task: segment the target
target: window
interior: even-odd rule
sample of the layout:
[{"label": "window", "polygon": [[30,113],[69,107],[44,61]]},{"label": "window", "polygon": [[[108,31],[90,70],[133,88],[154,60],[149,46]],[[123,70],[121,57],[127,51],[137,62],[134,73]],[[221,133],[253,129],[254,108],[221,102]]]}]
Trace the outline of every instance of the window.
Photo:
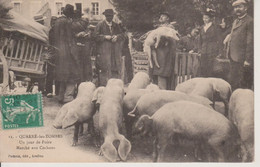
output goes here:
[{"label": "window", "polygon": [[92,14],[95,15],[99,15],[99,3],[98,2],[94,2],[93,4],[92,2]]},{"label": "window", "polygon": [[82,4],[80,3],[75,3],[76,9],[77,10],[81,12],[82,12]]},{"label": "window", "polygon": [[58,15],[62,15],[63,11],[62,10],[62,3],[61,2],[57,2],[56,5],[57,16]]},{"label": "window", "polygon": [[14,5],[14,10],[19,13],[21,13],[21,3],[19,2],[15,2]]}]

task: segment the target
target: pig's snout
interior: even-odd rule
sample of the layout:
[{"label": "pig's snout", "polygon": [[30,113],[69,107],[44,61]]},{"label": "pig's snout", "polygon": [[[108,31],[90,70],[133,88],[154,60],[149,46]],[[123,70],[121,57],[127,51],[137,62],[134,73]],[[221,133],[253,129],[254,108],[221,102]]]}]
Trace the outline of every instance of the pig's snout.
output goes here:
[{"label": "pig's snout", "polygon": [[138,120],[135,125],[135,133],[138,134],[136,133],[141,133],[142,136],[146,136],[151,131],[152,127],[152,122],[153,122],[152,118],[147,115],[142,115]]},{"label": "pig's snout", "polygon": [[61,126],[54,124],[53,123],[53,127],[57,129],[62,129],[62,126]]}]

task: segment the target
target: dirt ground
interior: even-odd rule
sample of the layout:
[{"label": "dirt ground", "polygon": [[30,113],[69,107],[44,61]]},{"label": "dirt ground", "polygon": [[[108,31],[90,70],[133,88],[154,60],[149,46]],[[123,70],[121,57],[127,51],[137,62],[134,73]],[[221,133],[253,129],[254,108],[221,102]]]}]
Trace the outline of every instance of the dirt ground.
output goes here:
[{"label": "dirt ground", "polygon": [[[79,154],[86,157],[92,161],[107,162],[106,158],[98,155],[99,151],[99,148],[95,147],[94,142],[91,136],[87,132],[87,124],[84,124],[84,131],[82,136],[79,136],[79,141],[77,146],[72,147],[72,142],[74,127],[72,127],[65,129],[56,129],[52,127],[53,122],[58,111],[62,105],[59,104],[56,97],[52,98],[48,98],[44,97],[43,99],[44,109],[43,108],[44,123],[45,127],[41,129],[42,133],[51,131],[53,133],[58,132],[56,133],[61,133],[64,137],[63,136],[64,141],[63,145],[69,149],[74,150],[73,155],[71,155],[71,159],[77,159]],[[128,157],[127,162],[152,162],[152,139],[146,139],[139,136],[134,136],[131,142],[132,149]],[[193,148],[188,144],[180,146],[169,144],[166,151],[167,153],[165,158],[165,162],[197,162],[194,156]],[[224,104],[217,102],[216,106],[216,110],[223,112],[224,110]],[[97,114],[94,117],[95,127],[97,123]]]}]

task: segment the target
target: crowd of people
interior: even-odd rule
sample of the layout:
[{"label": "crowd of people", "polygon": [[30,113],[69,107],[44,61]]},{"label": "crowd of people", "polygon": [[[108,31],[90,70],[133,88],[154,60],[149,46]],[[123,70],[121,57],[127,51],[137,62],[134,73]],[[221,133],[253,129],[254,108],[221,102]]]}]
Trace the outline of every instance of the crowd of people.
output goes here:
[{"label": "crowd of people", "polygon": [[[238,88],[246,88],[253,89],[253,70],[254,66],[253,59],[253,18],[247,14],[248,5],[245,0],[237,0],[232,3],[234,9],[235,17],[233,20],[232,16],[223,17],[219,25],[215,19],[216,13],[214,10],[207,8],[202,14],[202,19],[204,23],[201,27],[196,25],[187,29],[187,35],[181,37],[176,46],[176,42],[171,42],[167,39],[159,45],[159,46],[156,50],[159,60],[159,64],[163,67],[159,69],[155,67],[151,70],[152,76],[155,76],[155,83],[157,83],[161,89],[169,89],[169,85],[172,80],[171,77],[173,65],[172,64],[172,57],[174,57],[177,51],[193,53],[197,53],[201,55],[200,60],[200,77],[216,77],[226,79],[232,86],[233,91]],[[160,14],[160,26],[171,26],[170,15],[166,12]]]},{"label": "crowd of people", "polygon": [[[47,69],[47,78],[46,91],[47,95],[54,91],[52,86],[54,79],[56,88],[55,92],[58,96],[59,102],[64,103],[72,101],[74,98],[76,87],[80,82],[97,80],[96,84],[100,86],[105,86],[109,78],[121,78],[121,58],[123,53],[128,56],[130,56],[129,50],[124,49],[125,43],[127,36],[123,28],[118,24],[112,21],[115,13],[112,9],[107,9],[102,13],[105,15],[106,19],[95,26],[89,24],[89,20],[87,18],[83,18],[81,12],[74,9],[73,5],[67,4],[63,11],[63,16],[57,18],[52,16],[51,24],[51,28],[49,32],[49,41],[50,45]],[[96,62],[93,66],[91,57],[93,54],[96,58]],[[95,65],[95,71],[92,69]]]},{"label": "crowd of people", "polygon": [[[126,56],[126,71],[130,81],[133,73],[132,63],[128,45],[127,34],[123,26],[114,22],[113,19],[115,12],[111,9],[106,9],[103,13],[105,20],[101,21],[95,26],[90,25],[88,19],[82,18],[82,14],[71,5],[67,4],[63,11],[63,16],[57,18],[52,16],[51,27],[49,33],[50,51],[51,55],[48,59],[46,90],[47,94],[52,92],[53,81],[55,80],[56,92],[60,103],[65,103],[73,100],[74,98],[76,87],[80,82],[97,80],[96,84],[99,86],[105,86],[107,82],[110,78],[121,78],[122,71],[122,56]],[[204,25],[191,27],[187,29],[187,35],[181,37],[178,42],[169,38],[162,38],[157,48],[153,48],[157,56],[160,67],[154,66],[150,71],[154,84],[155,82],[162,89],[170,89],[170,78],[172,77],[174,57],[177,51],[193,53],[197,53],[201,55],[200,60],[200,76],[205,77],[220,77],[228,81],[231,85],[233,90],[240,87],[253,89],[253,18],[247,14],[247,4],[245,0],[238,0],[232,3],[236,17],[233,22],[231,17],[226,17],[221,20],[221,24],[216,24],[214,10],[208,9],[203,13],[203,18]],[[225,59],[230,61],[228,71],[223,70],[221,74],[214,71],[214,67],[218,59]],[[175,28],[171,21],[171,16],[166,12],[161,12],[159,19],[160,26],[166,26],[174,29]],[[96,60],[94,66],[91,62],[91,56],[94,56]],[[94,72],[92,66],[96,67]]]}]

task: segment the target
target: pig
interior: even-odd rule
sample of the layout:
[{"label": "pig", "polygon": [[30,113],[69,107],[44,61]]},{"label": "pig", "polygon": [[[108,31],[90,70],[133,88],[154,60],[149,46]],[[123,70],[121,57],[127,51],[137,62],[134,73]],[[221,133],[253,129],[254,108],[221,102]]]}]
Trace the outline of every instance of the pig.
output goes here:
[{"label": "pig", "polygon": [[241,140],[242,144],[241,145],[241,149],[242,161],[245,162],[252,162],[254,159],[254,92],[248,89],[237,89],[232,93],[229,104],[229,120],[233,122],[236,126],[240,135]]},{"label": "pig", "polygon": [[211,104],[212,102],[206,98],[198,96],[187,95],[187,94],[181,92],[175,91],[163,90],[159,90],[149,93],[148,93],[142,96],[141,97],[138,101],[133,111],[129,112],[128,115],[134,117],[137,115],[138,116],[144,115],[145,114],[151,116],[160,108],[167,103],[176,101],[185,100],[193,101],[204,105],[209,108],[212,108]]},{"label": "pig", "polygon": [[144,72],[139,72],[137,73],[136,73],[128,86],[127,91],[133,90],[136,89],[142,89],[146,88],[147,85],[150,84],[150,79],[148,74]]},{"label": "pig", "polygon": [[188,94],[190,95],[199,96],[207,98],[213,102],[213,109],[215,106],[215,98],[214,100],[215,95],[217,92],[216,87],[214,83],[209,82],[209,80],[205,80],[200,83],[201,84],[196,84],[196,85],[193,90]]},{"label": "pig", "polygon": [[[199,93],[203,94],[203,96],[208,98],[213,101],[213,106],[214,108],[215,101],[221,101],[224,103],[225,107],[225,111],[224,115],[227,116],[228,114],[228,110],[229,100],[232,92],[231,85],[227,82],[224,80],[220,78],[211,78],[213,77],[207,78],[203,78],[199,77],[197,78],[193,78],[182,83],[177,85],[175,89],[177,91],[183,92],[189,94],[198,94],[200,90],[201,92]],[[194,92],[194,89],[198,89],[196,90]]]},{"label": "pig", "polygon": [[78,93],[76,98],[72,101],[63,105],[56,116],[55,120],[54,121],[53,126],[58,129],[62,128],[65,129],[74,125],[75,125],[74,135],[73,139],[73,143],[72,146],[76,146],[78,139],[79,128],[81,124],[87,122],[89,126],[88,129],[92,128],[91,130],[92,136],[94,132],[93,127],[94,129],[93,120],[93,116],[95,113],[94,106],[92,103],[93,94],[96,88],[94,84],[91,82],[83,82],[79,85],[78,89]]},{"label": "pig", "polygon": [[127,94],[124,96],[123,101],[123,109],[125,121],[125,125],[126,129],[127,137],[129,140],[131,137],[131,131],[133,123],[133,118],[127,116],[128,113],[133,110],[137,102],[142,95],[152,92],[159,89],[158,85],[153,84],[151,83],[145,88],[147,89],[133,89],[129,90]]},{"label": "pig", "polygon": [[152,55],[155,65],[159,68],[160,68],[155,51],[152,52],[151,48],[153,45],[156,49],[157,48],[160,42],[162,36],[167,37],[173,38],[173,39],[179,41],[178,32],[172,28],[164,26],[162,26],[160,27],[156,29],[151,31],[148,35],[144,42],[143,50],[148,54],[148,58],[149,62],[151,68],[153,68],[152,59]]},{"label": "pig", "polygon": [[226,117],[210,108],[204,106],[200,104],[189,101],[179,101],[166,104],[150,117],[149,115],[142,115],[139,119],[136,124],[136,128],[140,130],[145,134],[152,132],[155,137],[153,145],[153,162],[162,162],[164,157],[164,153],[166,148],[170,142],[172,138],[177,137],[182,137],[193,141],[197,141],[202,144],[209,146],[216,152],[219,162],[230,161],[237,161],[238,159],[236,153],[239,153],[239,148],[240,142],[238,133],[236,128]]},{"label": "pig", "polygon": [[[122,127],[123,115],[122,106],[123,108],[123,95],[124,97],[123,83],[124,82],[119,79],[110,79],[107,84],[105,88],[103,93],[102,98],[100,105],[99,116],[99,127],[101,134],[101,135],[104,139],[104,142],[101,147],[101,153],[110,161],[114,162],[118,159],[118,155],[121,160],[126,161],[128,155],[131,150],[131,143],[121,134],[119,132]],[[119,144],[117,149],[114,145],[115,141],[119,141]]]}]

